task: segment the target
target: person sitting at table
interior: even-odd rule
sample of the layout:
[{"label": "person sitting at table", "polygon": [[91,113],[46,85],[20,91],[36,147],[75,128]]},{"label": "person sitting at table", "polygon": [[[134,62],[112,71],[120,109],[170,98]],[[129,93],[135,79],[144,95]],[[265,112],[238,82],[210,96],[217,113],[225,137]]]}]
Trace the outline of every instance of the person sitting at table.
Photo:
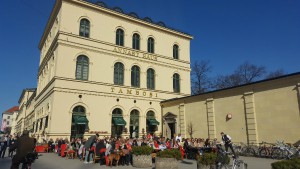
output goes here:
[{"label": "person sitting at table", "polygon": [[132,143],[132,146],[138,146],[137,140],[135,138]]},{"label": "person sitting at table", "polygon": [[166,147],[167,149],[171,149],[172,148],[171,141],[171,140],[167,138],[166,143]]},{"label": "person sitting at table", "polygon": [[163,150],[167,149],[166,145],[165,145],[161,143],[158,145],[158,147],[159,149],[163,151]]},{"label": "person sitting at table", "polygon": [[211,147],[210,140],[209,136],[205,141],[204,145],[206,146],[204,147]]},{"label": "person sitting at table", "polygon": [[148,146],[147,140],[145,138],[141,144],[141,146]]},{"label": "person sitting at table", "polygon": [[174,145],[173,148],[179,148],[180,147],[179,140],[177,140]]}]

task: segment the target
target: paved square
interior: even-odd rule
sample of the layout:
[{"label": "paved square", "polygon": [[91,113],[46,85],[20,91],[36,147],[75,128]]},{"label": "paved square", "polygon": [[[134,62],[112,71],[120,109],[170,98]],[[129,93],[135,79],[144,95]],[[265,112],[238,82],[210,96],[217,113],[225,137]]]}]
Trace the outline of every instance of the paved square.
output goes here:
[{"label": "paved square", "polygon": [[[92,169],[107,168],[109,167],[104,166],[100,166],[99,163],[95,164],[83,164],[83,162],[77,159],[69,159],[58,157],[56,154],[52,153],[42,153],[36,161],[32,166],[32,169],[80,169],[87,168]],[[276,160],[247,157],[240,157],[240,159],[244,160],[248,165],[248,169],[271,169],[271,165],[270,164]],[[196,169],[197,167],[196,162],[192,160],[185,160],[181,162],[179,162],[180,169]],[[7,158],[1,159],[0,158],[0,163],[1,169],[9,169],[11,164],[11,158]],[[117,167],[113,167],[111,168],[126,169],[137,169],[137,168],[130,166],[119,166]],[[145,168],[148,169],[152,169],[150,168]]]}]

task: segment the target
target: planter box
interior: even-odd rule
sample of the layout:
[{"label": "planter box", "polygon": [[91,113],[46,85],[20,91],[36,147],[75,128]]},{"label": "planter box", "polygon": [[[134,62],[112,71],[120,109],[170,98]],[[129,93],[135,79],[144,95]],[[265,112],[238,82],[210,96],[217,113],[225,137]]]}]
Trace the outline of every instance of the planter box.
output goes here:
[{"label": "planter box", "polygon": [[132,162],[133,167],[142,168],[152,167],[152,159],[151,155],[133,155],[132,158],[133,162]]},{"label": "planter box", "polygon": [[197,164],[197,169],[216,169],[216,166],[214,165],[208,166],[210,165],[205,165],[198,163]]},{"label": "planter box", "polygon": [[179,168],[178,161],[174,158],[162,158],[156,157],[155,160],[155,169],[177,169]]}]

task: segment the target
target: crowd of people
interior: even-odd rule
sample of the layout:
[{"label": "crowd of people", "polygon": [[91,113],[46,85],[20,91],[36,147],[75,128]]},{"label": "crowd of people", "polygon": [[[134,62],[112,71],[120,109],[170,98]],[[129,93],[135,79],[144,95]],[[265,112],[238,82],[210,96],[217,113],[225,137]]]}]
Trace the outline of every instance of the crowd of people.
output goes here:
[{"label": "crowd of people", "polygon": [[[213,151],[218,143],[217,139],[203,138],[182,138],[180,134],[174,135],[173,139],[162,137],[157,137],[150,134],[143,138],[125,138],[121,137],[117,138],[111,137],[104,137],[100,138],[98,134],[96,134],[86,139],[77,138],[73,138],[69,141],[66,137],[65,139],[61,138],[54,141],[51,138],[48,142],[49,151],[56,152],[60,156],[67,156],[67,158],[77,158],[81,160],[85,163],[94,163],[94,156],[100,157],[102,159],[110,154],[118,152],[122,152],[123,157],[123,165],[129,165],[131,162],[131,151],[133,146],[148,146],[152,147],[156,151],[162,151],[166,149],[172,149],[176,148],[180,149],[182,153],[186,152],[187,153],[192,150],[201,155],[205,150],[209,149]],[[104,161],[100,160],[100,165],[104,164]]]},{"label": "crowd of people", "polygon": [[2,158],[6,157],[6,152],[7,152],[6,150],[8,149],[8,152],[7,157],[8,157],[12,158],[13,156],[14,150],[13,152],[12,147],[15,143],[18,137],[17,135],[9,135],[7,134],[3,136],[0,140],[0,158]]},{"label": "crowd of people", "polygon": [[[212,151],[216,151],[216,145],[220,143],[216,138],[212,139],[208,138],[184,138],[179,134],[175,134],[172,139],[166,138],[162,136],[158,137],[149,133],[148,135],[142,138],[126,138],[120,137],[116,138],[112,137],[104,137],[100,138],[98,134],[91,136],[87,139],[81,138],[72,138],[69,142],[68,138],[58,138],[54,141],[51,137],[48,141],[42,140],[48,144],[47,148],[48,152],[54,152],[58,154],[58,156],[66,156],[66,158],[77,158],[83,161],[83,163],[95,163],[94,157],[99,157],[100,165],[105,164],[105,160],[100,160],[112,154],[122,152],[122,157],[121,161],[123,165],[129,165],[132,161],[131,151],[133,146],[148,146],[152,147],[156,151],[162,151],[166,149],[180,149],[183,158],[185,153],[185,155],[189,154],[192,156],[184,156],[190,158],[194,158],[195,154],[199,154],[200,155],[207,150]],[[7,147],[9,151],[8,157],[13,157],[13,153],[16,149],[18,150],[17,146],[21,143],[17,144],[20,139],[18,136],[6,135],[1,139],[0,144],[0,157],[4,158]],[[225,145],[226,150],[227,152],[228,146],[233,151],[231,143],[231,137],[227,135],[222,132],[221,135],[222,141]],[[26,134],[26,139],[29,139],[27,131]],[[34,144],[35,146],[36,140],[32,138],[29,138],[34,140]],[[19,161],[17,164],[21,162]]]}]

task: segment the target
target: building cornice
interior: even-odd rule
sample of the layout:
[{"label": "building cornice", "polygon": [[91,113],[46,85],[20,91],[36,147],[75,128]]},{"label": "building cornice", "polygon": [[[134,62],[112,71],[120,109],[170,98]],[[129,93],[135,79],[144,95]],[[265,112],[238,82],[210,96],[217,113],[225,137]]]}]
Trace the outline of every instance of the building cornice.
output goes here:
[{"label": "building cornice", "polygon": [[53,24],[55,21],[57,14],[58,14],[62,4],[62,0],[56,0],[56,1],[53,8],[51,13],[48,19],[48,21],[45,27],[43,34],[39,43],[38,48],[41,50],[45,41],[46,40],[49,33],[51,29]]},{"label": "building cornice", "polygon": [[97,10],[104,12],[107,14],[119,17],[120,18],[138,23],[148,27],[154,28],[162,31],[165,32],[179,36],[183,38],[189,39],[193,39],[194,38],[190,35],[173,29],[165,27],[160,26],[153,23],[147,22],[138,18],[135,18],[130,16],[126,14],[115,11],[115,10],[100,6],[96,4],[89,2],[85,0],[62,0],[64,1],[72,3],[76,3],[82,6],[86,6],[85,7]]},{"label": "building cornice", "polygon": [[[39,67],[38,73],[38,77],[41,73],[46,64],[49,60],[51,57],[54,50],[58,47],[58,43],[62,44],[63,45],[72,46],[78,45],[75,47],[79,48],[83,48],[89,50],[94,50],[94,51],[115,56],[119,56],[123,57],[127,59],[134,59],[132,58],[127,56],[127,55],[119,53],[113,53],[112,51],[94,46],[90,46],[82,43],[78,43],[61,39],[60,38],[59,36],[62,35],[70,36],[76,38],[90,41],[107,45],[113,47],[117,47],[126,49],[130,50],[134,50],[134,49],[126,47],[120,46],[107,42],[95,39],[89,38],[85,38],[78,35],[65,32],[61,31],[57,32],[57,33],[43,59]],[[186,67],[180,66],[180,67],[176,65],[168,63],[162,64],[160,64],[165,62],[151,61],[150,62],[152,62],[155,64],[169,67],[174,68],[185,71],[191,71],[190,67]],[[164,58],[162,59],[172,60],[181,63],[188,64],[189,66],[190,62],[189,61],[181,60],[177,60],[167,56],[156,54],[151,54],[159,58]],[[142,58],[140,58],[140,61],[149,63],[150,60],[145,60]],[[145,51],[143,51],[139,50],[138,52],[142,54],[149,54]]]},{"label": "building cornice", "polygon": [[56,0],[56,2],[50,15],[43,34],[38,46],[39,49],[41,50],[50,31],[58,13],[62,5],[62,1],[70,3],[75,4],[88,8],[95,10],[97,10],[113,16],[140,24],[148,27],[152,28],[171,34],[182,37],[182,38],[189,39],[189,40],[193,39],[193,36],[186,34],[170,28],[160,26],[153,23],[150,23],[140,19],[132,17],[128,15],[114,11],[114,10],[103,7],[83,0]]},{"label": "building cornice", "polygon": [[[102,96],[114,95],[112,93],[106,92],[91,91],[76,89],[64,88],[56,87],[52,87],[50,90],[49,87],[56,81],[54,80],[59,80],[84,83],[99,85],[109,87],[121,87],[125,89],[132,89],[145,91],[150,92],[155,92],[161,94],[167,94],[178,95],[178,97],[184,97],[191,96],[188,94],[180,93],[176,93],[167,91],[157,90],[149,90],[145,88],[136,88],[129,86],[120,86],[108,83],[99,82],[93,81],[86,81],[78,80],[70,78],[60,77],[54,76],[51,80],[35,98],[36,103],[35,104],[35,108],[44,100],[55,91],[59,89],[63,90],[61,89],[72,91],[77,91],[78,94],[82,94],[84,92],[85,94],[94,95],[96,95],[92,93],[104,93],[106,94]],[[152,98],[153,100],[157,100],[161,101],[166,99],[161,98],[157,97],[159,98]],[[117,96],[120,97],[128,98],[127,94],[123,96],[119,95]],[[139,98],[140,100],[140,97],[132,97],[135,98]],[[44,92],[48,91],[47,92],[47,93]]]}]

